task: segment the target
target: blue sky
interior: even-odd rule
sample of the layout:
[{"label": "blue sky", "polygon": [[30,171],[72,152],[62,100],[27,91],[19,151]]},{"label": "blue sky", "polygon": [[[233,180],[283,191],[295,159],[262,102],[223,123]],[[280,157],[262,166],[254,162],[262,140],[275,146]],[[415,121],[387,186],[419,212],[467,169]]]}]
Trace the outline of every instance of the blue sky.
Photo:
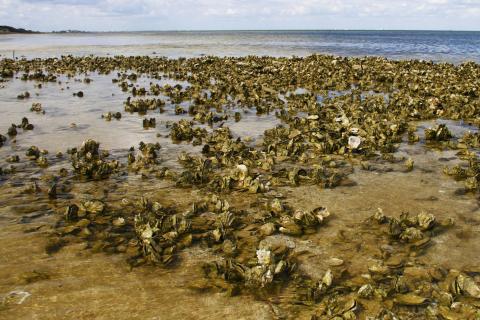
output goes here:
[{"label": "blue sky", "polygon": [[0,25],[9,25],[43,31],[74,29],[92,31],[163,30],[262,29],[403,29],[456,30],[480,30],[480,0],[358,0],[224,0],[220,1],[210,0],[0,0]]}]

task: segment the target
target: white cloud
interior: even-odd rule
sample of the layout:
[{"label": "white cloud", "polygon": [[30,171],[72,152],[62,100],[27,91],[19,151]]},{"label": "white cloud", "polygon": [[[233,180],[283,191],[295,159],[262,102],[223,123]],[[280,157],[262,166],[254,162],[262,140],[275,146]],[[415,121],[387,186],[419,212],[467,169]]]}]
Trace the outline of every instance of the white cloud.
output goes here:
[{"label": "white cloud", "polygon": [[54,29],[115,30],[205,29],[268,29],[277,28],[284,29],[301,28],[320,29],[324,28],[381,29],[469,29],[480,30],[480,0],[399,0],[395,1],[385,0],[229,0],[218,1],[210,0],[49,0],[0,0],[0,10],[1,24],[5,24],[47,31]]}]

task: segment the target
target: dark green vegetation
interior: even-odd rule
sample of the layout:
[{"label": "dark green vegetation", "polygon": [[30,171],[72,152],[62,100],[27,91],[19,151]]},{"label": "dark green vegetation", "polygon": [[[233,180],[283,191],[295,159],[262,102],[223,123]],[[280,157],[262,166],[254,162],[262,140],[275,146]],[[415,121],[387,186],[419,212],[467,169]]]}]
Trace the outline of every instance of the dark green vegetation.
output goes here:
[{"label": "dark green vegetation", "polygon": [[9,26],[0,26],[0,34],[5,33],[37,33],[34,31],[28,30],[21,28],[16,28]]}]

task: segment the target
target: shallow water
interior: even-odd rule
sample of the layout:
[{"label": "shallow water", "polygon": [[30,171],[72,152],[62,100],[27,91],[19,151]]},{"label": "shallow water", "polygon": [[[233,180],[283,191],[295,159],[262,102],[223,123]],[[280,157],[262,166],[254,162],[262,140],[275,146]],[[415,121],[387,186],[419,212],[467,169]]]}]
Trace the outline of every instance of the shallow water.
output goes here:
[{"label": "shallow water", "polygon": [[[85,84],[82,77],[76,77],[77,81],[63,77],[58,80],[62,83],[44,83],[42,89],[35,88],[35,82],[27,82],[18,80],[5,83],[0,96],[0,111],[2,115],[0,122],[0,128],[8,128],[12,123],[16,124],[21,123],[21,119],[26,116],[35,127],[34,131],[25,131],[15,137],[15,143],[0,149],[0,156],[15,151],[24,152],[26,148],[32,145],[48,150],[53,154],[57,152],[65,152],[69,147],[80,146],[83,141],[89,138],[101,137],[101,148],[114,151],[124,151],[131,146],[137,147],[140,141],[147,143],[159,141],[164,149],[164,154],[176,159],[176,155],[180,150],[187,151],[192,147],[184,143],[173,144],[170,138],[164,138],[170,132],[166,124],[190,117],[183,115],[174,115],[175,104],[166,104],[164,112],[150,111],[145,115],[123,112],[123,103],[130,94],[122,92],[116,84],[112,83],[113,76],[105,75],[91,74],[87,77],[93,81],[89,84]],[[233,134],[241,137],[249,136],[254,140],[259,138],[265,130],[274,127],[278,122],[274,115],[256,115],[254,111],[245,110],[242,114],[242,123],[235,123],[232,119],[225,122],[231,129]],[[101,117],[104,113],[118,111],[122,113],[122,119],[107,121]],[[145,118],[156,118],[156,128],[144,129],[140,121]],[[168,84],[173,85],[186,83],[163,78],[152,82],[162,85]],[[33,102],[41,103],[45,114],[29,111]],[[17,95],[28,90],[33,96],[29,99],[21,100],[17,99]],[[147,86],[150,81],[140,79],[136,82],[137,86]],[[84,92],[84,97],[80,98],[72,95],[79,91]],[[173,154],[170,149],[174,150]]]},{"label": "shallow water", "polygon": [[14,50],[17,57],[24,56],[29,58],[58,56],[71,54],[76,55],[153,55],[173,57],[192,57],[204,55],[229,56],[263,55],[276,56],[303,56],[315,53],[329,54],[345,56],[381,56],[394,59],[420,59],[458,63],[465,61],[480,61],[480,32],[420,31],[217,31],[189,32],[172,31],[166,32],[87,33],[81,34],[60,34],[0,35],[0,56],[11,57]]}]

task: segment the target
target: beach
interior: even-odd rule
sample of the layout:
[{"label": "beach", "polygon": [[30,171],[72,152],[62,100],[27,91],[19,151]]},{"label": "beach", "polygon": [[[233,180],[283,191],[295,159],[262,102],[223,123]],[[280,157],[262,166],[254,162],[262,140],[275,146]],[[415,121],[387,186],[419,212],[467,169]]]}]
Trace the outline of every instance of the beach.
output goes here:
[{"label": "beach", "polygon": [[[267,32],[71,34],[12,35],[0,36],[0,173],[0,297],[0,319],[118,318],[183,319],[472,319],[479,316],[480,248],[479,188],[480,176],[480,71],[479,32]],[[14,49],[17,59],[10,59]]]}]

